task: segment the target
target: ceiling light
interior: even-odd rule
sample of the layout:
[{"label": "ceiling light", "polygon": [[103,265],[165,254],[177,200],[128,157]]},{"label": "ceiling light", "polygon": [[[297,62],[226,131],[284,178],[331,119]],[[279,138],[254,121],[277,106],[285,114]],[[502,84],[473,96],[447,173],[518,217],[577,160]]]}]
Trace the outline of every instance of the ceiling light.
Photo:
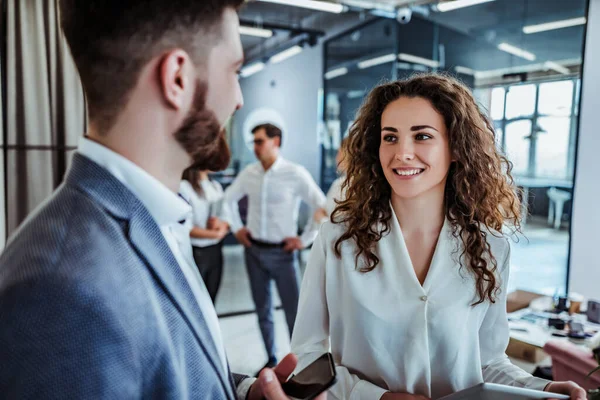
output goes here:
[{"label": "ceiling light", "polygon": [[476,5],[493,1],[495,0],[456,0],[454,1],[450,1],[437,4],[437,10],[441,12],[445,12],[454,10],[462,8]]},{"label": "ceiling light", "polygon": [[453,69],[455,69],[455,71],[461,74],[476,76],[476,71],[470,68],[461,66],[457,66]]},{"label": "ceiling light", "polygon": [[552,61],[546,61],[543,66],[547,68],[548,69],[550,69],[560,73],[566,75],[570,74],[571,72],[569,69],[564,66]]},{"label": "ceiling light", "polygon": [[354,99],[359,98],[364,96],[366,92],[363,90],[352,90],[347,93],[347,98],[352,99]]},{"label": "ceiling light", "polygon": [[539,24],[534,25],[530,25],[523,27],[523,31],[525,34],[529,34],[558,29],[586,24],[586,17],[580,17],[578,18],[568,19]]},{"label": "ceiling light", "polygon": [[269,59],[269,62],[274,63],[278,63],[296,55],[302,52],[302,47],[298,45],[296,45],[283,51],[273,56]]},{"label": "ceiling light", "polygon": [[273,32],[271,30],[260,28],[254,27],[240,26],[239,31],[241,35],[253,36],[257,37],[268,38],[273,36]]},{"label": "ceiling light", "polygon": [[420,57],[413,55],[404,53],[400,53],[399,55],[398,53],[398,58],[403,61],[417,64],[421,64],[432,68],[436,68],[439,67],[439,62],[434,60],[429,59]]},{"label": "ceiling light", "polygon": [[359,69],[364,69],[378,65],[395,61],[397,57],[395,54],[388,54],[386,55],[385,55],[366,60],[362,61],[357,64]]},{"label": "ceiling light", "polygon": [[348,69],[344,67],[340,68],[339,68],[331,70],[326,73],[325,74],[325,79],[329,80],[337,77],[342,76],[348,73]]},{"label": "ceiling light", "polygon": [[511,45],[507,43],[502,43],[498,45],[498,49],[530,61],[534,61],[537,57],[532,53],[527,51]]},{"label": "ceiling light", "polygon": [[328,12],[333,13],[340,13],[344,11],[345,7],[341,4],[322,1],[310,0],[258,0],[260,1],[270,3],[292,6],[310,9],[318,11]]},{"label": "ceiling light", "polygon": [[[520,66],[511,67],[484,71],[475,71],[475,77],[478,79],[483,79],[499,77],[507,74],[526,73],[548,70],[552,64],[548,65],[545,63],[538,63],[534,64],[531,64]],[[570,65],[574,66],[581,65],[582,60],[579,58],[574,58],[550,62],[560,67],[565,68],[564,65]]]},{"label": "ceiling light", "polygon": [[264,69],[265,65],[263,62],[256,62],[258,63],[251,64],[241,69],[240,75],[245,78],[250,76]]},{"label": "ceiling light", "polygon": [[373,15],[385,18],[395,19],[397,15],[397,13],[395,10],[391,11],[390,10],[382,9],[376,8],[378,9],[371,9],[370,12]]}]

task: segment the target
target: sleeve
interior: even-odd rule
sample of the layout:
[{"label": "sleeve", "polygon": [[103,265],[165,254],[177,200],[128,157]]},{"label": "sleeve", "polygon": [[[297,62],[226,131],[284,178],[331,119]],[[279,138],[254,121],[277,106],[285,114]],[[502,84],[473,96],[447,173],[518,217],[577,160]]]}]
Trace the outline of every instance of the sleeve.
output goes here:
[{"label": "sleeve", "polygon": [[252,378],[242,375],[233,374],[234,380],[236,384],[236,394],[238,400],[245,400],[252,385],[258,379]]},{"label": "sleeve", "polygon": [[[219,201],[220,203],[218,218],[226,222],[231,226],[232,214],[231,208],[228,203],[225,199],[225,195],[223,191],[222,186],[218,181],[214,181],[215,188],[221,193],[221,197]],[[239,217],[239,210],[238,215]]]},{"label": "sleeve", "polygon": [[[296,371],[300,371],[324,353],[330,351],[329,328],[329,317],[326,294],[326,274],[325,267],[326,259],[325,248],[322,242],[323,227],[312,248],[302,283],[299,301],[299,307],[291,343],[292,351],[300,358]],[[379,399],[387,390],[379,387],[351,373],[346,367],[336,365],[337,382],[329,391],[328,399],[353,400],[367,400]]]},{"label": "sleeve", "polygon": [[486,382],[539,390],[543,390],[550,381],[534,377],[520,368],[512,364],[505,352],[508,344],[510,334],[506,309],[507,293],[507,286],[509,277],[510,253],[510,242],[508,248],[506,256],[500,269],[501,281],[501,292],[495,303],[490,305],[479,331],[480,352],[483,378]]},{"label": "sleeve", "polygon": [[323,192],[312,178],[311,174],[303,167],[299,167],[299,197],[310,206],[310,216],[300,238],[303,245],[306,247],[314,241],[318,231],[319,225],[314,223],[312,216],[318,208],[326,208],[326,198]]},{"label": "sleeve", "polygon": [[229,187],[225,190],[223,206],[223,209],[228,211],[227,219],[225,219],[229,224],[233,233],[235,233],[244,227],[239,211],[238,201],[247,194],[244,185],[247,174],[247,169],[244,169],[238,176]]},{"label": "sleeve", "polygon": [[97,399],[139,399],[142,395],[142,374],[135,342],[127,333],[132,330],[115,309],[117,305],[95,295],[89,288],[81,288],[67,282],[53,282],[47,279],[18,283],[0,292],[0,379],[0,392],[3,398],[36,399],[92,398]]}]

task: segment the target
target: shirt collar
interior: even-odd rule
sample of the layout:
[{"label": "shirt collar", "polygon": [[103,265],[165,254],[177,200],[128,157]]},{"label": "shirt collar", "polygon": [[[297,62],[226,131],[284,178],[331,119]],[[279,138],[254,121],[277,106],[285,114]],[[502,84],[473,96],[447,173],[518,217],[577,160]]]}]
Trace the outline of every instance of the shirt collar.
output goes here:
[{"label": "shirt collar", "polygon": [[285,161],[282,156],[278,156],[274,163],[271,167],[270,170],[277,171],[285,162]]},{"label": "shirt collar", "polygon": [[78,152],[106,169],[120,181],[142,202],[160,227],[188,220],[191,215],[192,210],[188,202],[169,189],[157,179],[128,159],[102,145],[84,137],[79,141]]}]

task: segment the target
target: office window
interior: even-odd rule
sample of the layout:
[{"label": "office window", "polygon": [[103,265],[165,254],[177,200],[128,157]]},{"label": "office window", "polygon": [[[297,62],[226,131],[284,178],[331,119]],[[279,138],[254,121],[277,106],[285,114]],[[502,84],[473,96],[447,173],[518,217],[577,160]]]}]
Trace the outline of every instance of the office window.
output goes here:
[{"label": "office window", "polygon": [[507,119],[514,119],[514,118],[530,116],[534,113],[535,108],[536,86],[531,84],[526,85],[521,85],[509,87],[506,96],[506,110],[505,115]]},{"label": "office window", "polygon": [[538,113],[543,115],[562,116],[570,116],[572,107],[574,82],[570,80],[565,81],[549,82],[539,84],[539,94]]},{"label": "office window", "polygon": [[[557,204],[548,189],[555,188],[564,193],[568,199],[572,191],[580,79],[563,79],[546,82],[500,86],[490,89],[491,96],[490,113],[499,138],[497,142],[513,164],[512,177],[523,192],[523,233],[525,238],[513,244],[511,281],[508,290],[523,289],[551,295],[565,290],[569,247],[568,225],[570,213],[570,200],[565,201],[562,215],[553,213]],[[562,229],[555,229],[552,223],[560,218]]]},{"label": "office window", "polygon": [[513,173],[519,175],[523,175],[527,174],[529,163],[529,157],[530,147],[529,136],[531,133],[531,120],[526,119],[511,122],[506,124],[505,151],[509,158],[513,164]]}]

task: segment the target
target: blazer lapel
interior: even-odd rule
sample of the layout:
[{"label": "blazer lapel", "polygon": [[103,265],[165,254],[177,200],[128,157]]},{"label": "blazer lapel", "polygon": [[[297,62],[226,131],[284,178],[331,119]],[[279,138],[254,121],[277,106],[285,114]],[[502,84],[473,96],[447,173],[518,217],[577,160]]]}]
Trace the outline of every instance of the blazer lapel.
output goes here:
[{"label": "blazer lapel", "polygon": [[195,333],[200,345],[207,354],[212,365],[217,373],[226,392],[231,396],[231,388],[229,382],[229,377],[225,373],[226,366],[222,366],[216,347],[205,320],[188,283],[161,232],[155,222],[144,208],[130,220],[130,226],[129,235],[131,242],[159,281],[163,284],[165,291],[177,306],[184,317]]},{"label": "blazer lapel", "polygon": [[223,387],[229,398],[235,398],[230,382],[229,374],[225,372],[228,366],[221,366],[220,358],[213,339],[203,315],[187,281],[158,226],[141,202],[119,181],[106,170],[80,154],[76,154],[73,159],[72,165],[66,180],[66,185],[74,185],[87,192],[96,200],[106,208],[109,213],[120,219],[129,221],[127,234],[132,245],[140,257],[145,263],[190,327],[218,376]]}]

